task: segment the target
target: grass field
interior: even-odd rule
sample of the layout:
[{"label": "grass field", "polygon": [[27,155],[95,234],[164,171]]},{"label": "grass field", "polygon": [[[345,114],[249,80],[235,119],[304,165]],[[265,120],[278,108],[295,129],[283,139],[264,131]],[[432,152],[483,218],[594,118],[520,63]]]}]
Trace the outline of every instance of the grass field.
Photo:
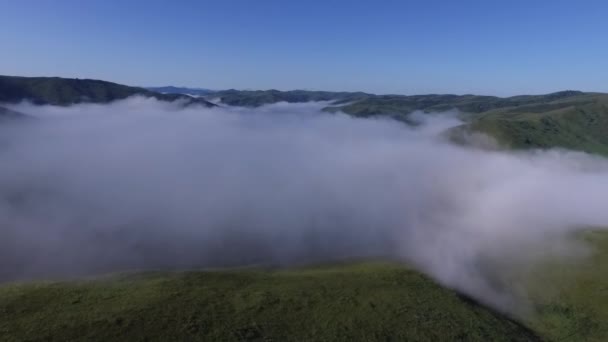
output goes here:
[{"label": "grass field", "polygon": [[16,284],[0,287],[0,341],[64,341],[78,339],[90,341],[112,341],[117,340],[140,341],[438,341],[533,341],[538,339],[533,333],[521,325],[437,285],[421,274],[398,265],[385,263],[362,263],[282,271],[245,270],[173,273],[151,273],[113,276],[102,279],[71,282]]},{"label": "grass field", "polygon": [[541,335],[552,341],[608,341],[608,233],[595,231],[584,234],[583,238],[589,241],[593,248],[594,253],[591,258],[579,263],[547,265],[537,272],[531,282],[529,290],[535,306],[535,313],[527,320],[526,324]]},{"label": "grass field", "polygon": [[594,248],[594,254],[583,262],[568,264],[546,264],[529,279],[529,291],[534,308],[528,316],[518,318],[519,323],[438,285],[423,275],[402,265],[379,262],[356,263],[282,270],[243,269],[197,272],[155,272],[113,275],[100,278],[58,282],[42,282],[6,284],[0,287],[0,341],[61,341],[76,340],[99,341],[121,340],[136,341],[454,341],[606,341],[608,337],[608,234],[603,232],[587,232],[583,236]]}]

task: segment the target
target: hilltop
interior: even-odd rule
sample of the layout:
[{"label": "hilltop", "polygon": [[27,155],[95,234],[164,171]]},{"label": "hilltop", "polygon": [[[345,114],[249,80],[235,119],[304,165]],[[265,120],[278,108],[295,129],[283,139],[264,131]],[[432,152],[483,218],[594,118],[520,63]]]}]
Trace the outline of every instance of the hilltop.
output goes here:
[{"label": "hilltop", "polygon": [[16,103],[27,100],[35,104],[45,104],[62,106],[80,103],[107,103],[136,95],[155,98],[162,101],[184,101],[184,104],[198,104],[210,107],[216,106],[204,99],[194,98],[186,95],[176,94],[163,94],[142,88],[128,86],[100,80],[59,78],[60,77],[34,77],[0,76],[0,103]]},{"label": "hilltop", "polygon": [[[508,97],[439,94],[421,95],[379,95],[360,92],[340,92],[297,90],[290,91],[268,90],[226,90],[213,92],[200,88],[161,87],[147,89],[98,80],[61,78],[55,77],[30,77],[0,76],[0,103],[15,103],[27,100],[36,104],[67,105],[82,103],[106,103],[136,95],[155,98],[162,101],[182,101],[185,105],[198,104],[210,107],[216,106],[212,101],[231,106],[254,107],[280,102],[299,103],[314,101],[323,101],[329,104],[323,110],[330,113],[341,112],[357,117],[388,116],[407,123],[412,123],[408,115],[416,111],[430,113],[457,110],[466,123],[450,132],[457,138],[461,132],[482,132],[494,137],[503,148],[518,149],[559,147],[604,155],[608,154],[608,94],[583,92],[570,90],[543,95],[524,95]],[[1,117],[18,117],[14,111],[0,110]]]},{"label": "hilltop", "polygon": [[598,93],[586,93],[578,91],[565,91],[542,95],[525,95],[502,98],[493,96],[435,94],[427,95],[378,95],[363,93],[302,91],[281,92],[276,90],[262,91],[240,91],[233,90],[214,94],[223,103],[231,105],[255,107],[260,105],[282,101],[290,102],[331,101],[324,111],[332,113],[341,112],[357,117],[367,117],[388,116],[407,123],[411,123],[409,115],[416,111],[435,113],[450,111],[458,111],[465,124],[452,132],[468,131],[485,133],[495,138],[503,147],[517,149],[558,147],[599,154],[608,155],[608,94]]}]

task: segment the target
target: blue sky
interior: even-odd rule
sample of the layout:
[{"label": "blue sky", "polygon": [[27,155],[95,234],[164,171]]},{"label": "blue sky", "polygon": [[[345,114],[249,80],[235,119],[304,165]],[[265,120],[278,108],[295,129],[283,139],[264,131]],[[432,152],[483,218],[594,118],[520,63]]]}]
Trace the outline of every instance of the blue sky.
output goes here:
[{"label": "blue sky", "polygon": [[55,76],[103,79],[133,85],[169,85],[206,87],[210,88],[360,90],[378,93],[468,93],[502,95],[549,92],[566,89],[608,92],[608,1],[512,0],[343,1],[321,0],[296,1],[260,0],[166,1],[106,0],[0,0],[0,75]]}]

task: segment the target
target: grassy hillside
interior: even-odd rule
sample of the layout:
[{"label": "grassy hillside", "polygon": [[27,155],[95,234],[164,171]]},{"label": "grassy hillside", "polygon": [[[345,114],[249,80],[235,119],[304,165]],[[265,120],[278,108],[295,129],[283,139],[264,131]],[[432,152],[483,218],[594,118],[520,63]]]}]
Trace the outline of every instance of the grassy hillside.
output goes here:
[{"label": "grassy hillside", "polygon": [[63,341],[76,339],[91,341],[390,341],[531,341],[540,339],[522,326],[437,285],[419,273],[394,264],[366,263],[281,271],[243,270],[178,273],[150,273],[138,275],[126,275],[87,281],[6,285],[0,288],[0,341]]},{"label": "grassy hillside", "polygon": [[147,97],[153,97],[159,100],[168,101],[181,100],[188,104],[200,104],[211,107],[216,105],[202,99],[195,99],[188,96],[177,94],[161,94],[141,88],[127,86],[105,81],[85,79],[72,79],[53,77],[26,77],[0,76],[0,103],[14,103],[27,100],[37,104],[66,105],[85,102],[96,103],[105,103],[126,98],[135,95],[139,95]]},{"label": "grassy hillside", "polygon": [[341,111],[356,116],[366,117],[378,115],[406,116],[414,111],[439,112],[450,110],[458,110],[464,113],[482,113],[501,108],[525,106],[532,104],[542,104],[546,103],[584,95],[585,93],[574,91],[565,91],[546,95],[526,96],[519,96],[504,98],[489,96],[465,95],[416,95],[412,96],[398,95],[381,95],[371,96],[356,102],[340,106],[331,106],[325,109],[327,111]]},{"label": "grassy hillside", "polygon": [[501,143],[507,147],[514,148],[537,148],[560,147],[601,154],[608,155],[608,95],[602,94],[600,95],[588,95],[575,97],[567,101],[556,101],[538,105],[489,111],[471,122],[469,129],[485,132],[493,136]]},{"label": "grassy hillside", "polygon": [[577,91],[565,91],[543,95],[526,95],[503,98],[491,96],[461,95],[377,95],[362,93],[345,93],[298,91],[283,92],[274,90],[266,91],[241,91],[231,90],[217,93],[222,102],[229,105],[254,107],[280,101],[295,102],[318,101],[335,101],[324,111],[331,112],[339,111],[358,117],[387,116],[409,123],[409,114],[415,111],[438,112],[457,110],[468,123],[458,130],[484,132],[496,138],[504,147],[518,149],[559,147],[608,155],[608,94],[592,93],[585,93]]},{"label": "grassy hillside", "polygon": [[147,341],[339,341],[525,341],[543,340],[556,341],[606,341],[608,334],[608,232],[587,232],[581,236],[594,246],[594,255],[582,262],[566,264],[547,263],[532,272],[527,282],[533,310],[520,324],[480,306],[454,292],[441,287],[419,273],[399,265],[375,262],[282,270],[247,269],[199,272],[126,274],[78,281],[11,284],[0,286],[0,341],[62,341],[69,340],[106,341],[110,340]]},{"label": "grassy hillside", "polygon": [[324,110],[334,112],[339,110],[355,116],[365,117],[381,115],[391,116],[407,123],[409,114],[417,110],[429,112],[438,112],[454,109],[458,110],[468,124],[455,131],[474,131],[486,133],[495,138],[504,147],[517,149],[558,147],[600,154],[608,156],[608,94],[588,93],[567,91],[545,95],[502,98],[483,96],[428,95],[418,96],[376,96],[343,106],[332,106]]},{"label": "grassy hillside", "polygon": [[581,237],[591,243],[594,248],[594,253],[591,258],[580,263],[560,264],[555,263],[546,265],[536,271],[530,282],[529,289],[536,311],[527,321],[527,325],[544,337],[553,341],[608,341],[608,232],[588,232]]}]

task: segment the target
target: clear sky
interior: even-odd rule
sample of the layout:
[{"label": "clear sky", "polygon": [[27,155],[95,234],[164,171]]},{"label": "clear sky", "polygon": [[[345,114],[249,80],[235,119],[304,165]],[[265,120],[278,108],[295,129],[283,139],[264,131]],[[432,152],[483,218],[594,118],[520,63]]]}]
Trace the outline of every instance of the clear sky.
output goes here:
[{"label": "clear sky", "polygon": [[283,89],[360,90],[378,93],[469,93],[505,95],[548,92],[567,89],[608,92],[608,1],[514,0],[339,1],[325,0],[217,0],[209,1],[163,0],[0,0],[0,75],[55,76],[102,79],[133,85],[157,86],[162,85],[194,86],[216,89]]}]

